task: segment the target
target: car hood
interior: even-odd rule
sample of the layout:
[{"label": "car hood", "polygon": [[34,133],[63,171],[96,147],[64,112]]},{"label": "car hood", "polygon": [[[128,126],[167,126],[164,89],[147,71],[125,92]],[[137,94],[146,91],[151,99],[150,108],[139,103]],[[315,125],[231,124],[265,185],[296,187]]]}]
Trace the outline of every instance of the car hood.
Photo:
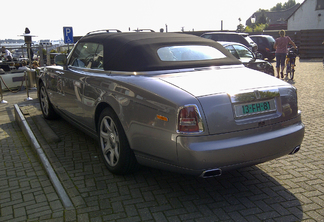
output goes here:
[{"label": "car hood", "polygon": [[283,86],[288,86],[289,84],[272,76],[270,76],[261,72],[246,68],[242,66],[236,67],[218,67],[214,69],[204,70],[202,71],[188,72],[176,74],[159,76],[160,79],[181,89],[191,94],[196,97],[198,97],[216,94],[225,93],[232,95],[240,92],[254,89],[263,88]]}]

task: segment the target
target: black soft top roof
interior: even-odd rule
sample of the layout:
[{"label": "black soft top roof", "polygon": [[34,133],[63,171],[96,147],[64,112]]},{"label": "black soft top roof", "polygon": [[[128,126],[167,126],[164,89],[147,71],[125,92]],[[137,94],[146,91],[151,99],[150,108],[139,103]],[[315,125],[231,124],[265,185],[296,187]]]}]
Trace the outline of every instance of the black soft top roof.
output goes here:
[{"label": "black soft top roof", "polygon": [[[90,34],[82,38],[79,42],[89,42],[100,43],[104,45],[104,70],[121,71],[130,71],[134,72],[145,71],[152,71],[176,69],[190,68],[225,65],[241,64],[242,63],[233,56],[217,42],[192,35],[173,33],[110,33]],[[161,61],[157,53],[157,50],[162,47],[169,46],[177,46],[180,45],[205,45],[215,47],[227,57],[221,59],[217,59],[201,61]]]}]

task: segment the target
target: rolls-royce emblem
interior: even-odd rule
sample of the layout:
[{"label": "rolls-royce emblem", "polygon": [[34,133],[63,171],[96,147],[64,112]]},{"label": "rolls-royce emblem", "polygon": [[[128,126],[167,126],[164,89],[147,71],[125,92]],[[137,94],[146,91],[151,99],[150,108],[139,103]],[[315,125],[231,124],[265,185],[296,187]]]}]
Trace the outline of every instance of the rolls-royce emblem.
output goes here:
[{"label": "rolls-royce emblem", "polygon": [[260,91],[256,90],[254,92],[256,99],[260,99],[261,97]]}]

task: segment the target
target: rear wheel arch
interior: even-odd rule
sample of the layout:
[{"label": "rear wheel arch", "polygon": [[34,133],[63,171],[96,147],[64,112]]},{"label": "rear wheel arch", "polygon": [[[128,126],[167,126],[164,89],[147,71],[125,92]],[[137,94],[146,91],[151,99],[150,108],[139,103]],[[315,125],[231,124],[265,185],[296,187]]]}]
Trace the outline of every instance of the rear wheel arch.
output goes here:
[{"label": "rear wheel arch", "polygon": [[95,123],[96,131],[98,131],[98,124],[101,113],[107,108],[108,108],[114,111],[115,115],[116,114],[115,110],[107,103],[106,102],[102,102],[99,104],[98,105],[95,112],[95,117],[94,119]]},{"label": "rear wheel arch", "polygon": [[126,135],[118,116],[111,106],[106,103],[101,103],[98,107],[96,111],[96,124],[99,143],[101,154],[103,158],[105,164],[110,172],[121,175],[132,173],[138,170],[139,165],[138,164],[135,156],[130,146]]},{"label": "rear wheel arch", "polygon": [[123,123],[117,114],[120,111],[115,109],[109,103],[105,102],[101,102],[97,107],[95,113],[94,119],[95,129],[98,134],[99,123],[99,119],[102,112],[107,108],[111,109],[114,113],[118,119],[126,135],[127,140],[128,139],[127,130],[124,125]]}]

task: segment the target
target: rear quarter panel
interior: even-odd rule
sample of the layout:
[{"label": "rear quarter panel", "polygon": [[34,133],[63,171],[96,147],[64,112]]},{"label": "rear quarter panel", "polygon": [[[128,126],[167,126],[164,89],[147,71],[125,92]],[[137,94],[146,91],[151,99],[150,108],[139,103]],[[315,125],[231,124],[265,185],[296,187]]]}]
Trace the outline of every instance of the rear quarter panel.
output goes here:
[{"label": "rear quarter panel", "polygon": [[[103,103],[109,104],[117,115],[125,131],[131,147],[135,153],[144,155],[148,157],[161,159],[165,161],[177,162],[176,145],[176,136],[177,116],[178,108],[185,104],[197,104],[197,100],[191,95],[165,82],[153,77],[139,76],[107,76],[92,78],[88,84],[95,88],[99,88],[103,95],[96,95],[101,97],[98,104]],[[88,117],[94,121],[95,112]],[[165,117],[166,120],[161,120],[158,116]]]}]

